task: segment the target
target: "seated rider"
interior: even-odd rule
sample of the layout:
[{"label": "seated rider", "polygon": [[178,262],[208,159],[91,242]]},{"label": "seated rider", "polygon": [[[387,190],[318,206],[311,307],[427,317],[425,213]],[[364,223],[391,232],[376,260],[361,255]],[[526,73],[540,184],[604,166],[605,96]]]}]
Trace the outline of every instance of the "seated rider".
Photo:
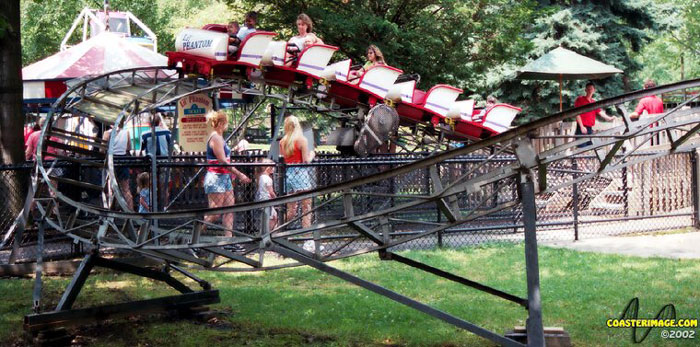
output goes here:
[{"label": "seated rider", "polygon": [[472,117],[472,121],[479,122],[483,121],[483,118],[486,114],[492,108],[499,102],[493,95],[489,95],[486,100],[486,104],[484,109],[480,110],[480,112],[475,112]]},{"label": "seated rider", "polygon": [[377,46],[372,44],[368,46],[367,51],[367,61],[364,66],[357,70],[350,71],[348,77],[348,81],[355,83],[359,83],[359,77],[363,76],[370,68],[375,66],[382,65],[386,65],[384,57],[381,51]]},{"label": "seated rider", "polygon": [[295,55],[304,50],[307,46],[317,44],[323,44],[322,40],[312,33],[313,25],[311,18],[302,12],[297,18],[296,23],[298,34],[290,39],[288,42],[287,51]]},{"label": "seated rider", "polygon": [[257,12],[253,11],[249,11],[251,12],[246,13],[244,21],[245,26],[238,31],[237,38],[242,41],[251,33],[256,31],[255,27],[257,23]]},{"label": "seated rider", "polygon": [[231,55],[237,51],[238,47],[245,38],[251,33],[256,31],[255,27],[257,23],[257,12],[251,11],[246,13],[244,22],[245,26],[240,29],[238,22],[234,21],[230,22],[227,29],[229,36],[229,55]]},{"label": "seated rider", "polygon": [[239,23],[236,21],[232,21],[228,23],[227,32],[229,36],[229,42],[228,51],[229,55],[233,55],[236,51],[237,52],[240,41],[237,36],[237,35],[240,30]]}]

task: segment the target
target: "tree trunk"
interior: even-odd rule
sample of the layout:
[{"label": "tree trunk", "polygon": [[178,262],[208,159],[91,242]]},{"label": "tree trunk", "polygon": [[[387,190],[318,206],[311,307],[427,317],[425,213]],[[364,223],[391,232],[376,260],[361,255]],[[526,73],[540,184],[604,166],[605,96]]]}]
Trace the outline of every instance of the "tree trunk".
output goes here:
[{"label": "tree trunk", "polygon": [[[4,165],[19,164],[24,162],[24,152],[23,129],[24,118],[22,112],[21,48],[20,29],[20,0],[1,0],[0,5],[0,164]],[[28,175],[25,170],[0,170],[0,191],[4,192],[3,201],[0,205],[0,226],[7,226],[7,222],[12,220],[16,217],[23,206],[27,184]]]},{"label": "tree trunk", "polygon": [[0,164],[16,164],[24,161],[23,148],[23,132],[22,97],[21,64],[20,19],[20,0],[3,0],[0,4],[0,48]]}]

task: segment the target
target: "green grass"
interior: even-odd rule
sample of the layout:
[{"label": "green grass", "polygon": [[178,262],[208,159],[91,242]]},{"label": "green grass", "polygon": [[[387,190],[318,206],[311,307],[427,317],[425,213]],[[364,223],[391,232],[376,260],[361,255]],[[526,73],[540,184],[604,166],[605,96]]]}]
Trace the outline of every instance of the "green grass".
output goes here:
[{"label": "green grass", "polygon": [[[336,345],[381,345],[442,346],[485,345],[487,341],[385,298],[309,268],[296,268],[262,273],[237,274],[204,272],[198,273],[220,290],[222,302],[212,307],[221,311],[217,321],[199,322],[160,316],[117,321],[107,325],[81,329],[80,333],[94,346],[163,345],[249,345],[253,346]],[[700,318],[700,261],[616,256],[541,247],[539,256],[544,320],[545,326],[560,326],[570,333],[574,346],[632,345],[629,329],[610,329],[605,326],[606,319],[617,317],[632,297],[640,297],[640,317],[652,318],[664,304],[673,303],[680,318]],[[417,299],[501,334],[512,327],[525,325],[526,311],[519,306],[397,263],[380,261],[374,254],[330,263],[340,269]],[[421,261],[520,296],[526,296],[523,246],[506,244],[455,250],[402,252],[405,256]],[[77,307],[175,294],[162,284],[131,276],[106,274],[91,276],[76,304]],[[0,346],[21,341],[21,317],[30,311],[32,283],[30,279],[0,280]],[[52,277],[46,281],[44,293],[54,305],[69,279]],[[660,339],[660,329],[654,329],[643,344],[650,345],[697,344],[699,337],[691,341]]]}]

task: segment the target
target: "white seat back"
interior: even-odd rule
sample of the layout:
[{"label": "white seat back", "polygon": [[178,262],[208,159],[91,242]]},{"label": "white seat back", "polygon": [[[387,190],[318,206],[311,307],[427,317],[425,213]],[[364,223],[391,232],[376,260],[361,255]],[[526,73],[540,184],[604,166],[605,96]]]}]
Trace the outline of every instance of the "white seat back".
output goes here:
[{"label": "white seat back", "polygon": [[269,42],[265,51],[262,58],[262,64],[266,66],[283,66],[286,54],[286,50],[287,42],[283,41],[273,41]]},{"label": "white seat back", "polygon": [[496,104],[491,108],[487,110],[484,119],[483,126],[493,130],[499,133],[503,132],[509,129],[512,121],[515,117],[522,109],[509,105],[505,104]]},{"label": "white seat back", "polygon": [[424,107],[445,117],[457,98],[462,92],[462,90],[448,85],[444,85],[440,84],[433,87],[427,93]]},{"label": "white seat back", "polygon": [[190,28],[186,28],[177,33],[175,47],[177,52],[183,52],[194,55],[222,61],[227,60],[228,54],[228,44],[229,36],[225,33],[208,30]]},{"label": "white seat back", "polygon": [[396,102],[400,101],[406,103],[412,102],[416,81],[412,80],[407,82],[396,83],[392,86],[386,96],[387,99],[390,99]]},{"label": "white seat back", "polygon": [[461,119],[465,121],[472,121],[472,115],[474,108],[475,101],[471,99],[469,100],[463,100],[455,102],[452,106],[448,112],[446,116],[452,119]]},{"label": "white seat back", "polygon": [[335,71],[335,78],[340,81],[344,81],[347,82],[350,69],[351,65],[351,59],[348,59],[332,64],[336,66]]},{"label": "white seat back", "polygon": [[264,32],[254,32],[249,34],[241,44],[240,53],[238,60],[240,62],[248,63],[256,66],[260,65],[263,56],[269,44],[275,35],[274,33]]},{"label": "white seat back", "polygon": [[347,81],[347,75],[349,68],[351,64],[351,59],[346,59],[348,60],[341,61],[327,66],[324,70],[321,77],[329,81],[339,80],[343,81]]},{"label": "white seat back", "polygon": [[389,90],[394,84],[396,80],[402,72],[401,70],[385,65],[379,65],[369,68],[362,77],[359,83],[359,87],[376,95],[383,99],[388,94]]},{"label": "white seat back", "polygon": [[325,68],[326,68],[333,54],[338,48],[333,46],[325,45],[314,45],[306,47],[300,55],[297,70],[306,72],[316,77],[321,77]]}]

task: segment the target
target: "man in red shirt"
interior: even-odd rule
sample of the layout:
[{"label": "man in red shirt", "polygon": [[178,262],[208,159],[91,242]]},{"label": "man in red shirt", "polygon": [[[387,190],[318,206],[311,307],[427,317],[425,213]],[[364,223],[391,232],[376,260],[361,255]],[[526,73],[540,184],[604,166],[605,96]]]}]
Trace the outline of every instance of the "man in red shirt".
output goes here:
[{"label": "man in red shirt", "polygon": [[[594,110],[577,115],[576,120],[577,126],[576,131],[576,135],[592,135],[597,115],[608,121],[613,121],[615,117],[608,116],[604,110],[599,108]],[[592,97],[595,92],[595,88],[594,84],[589,82],[586,85],[585,89],[586,95],[578,97],[575,102],[574,107],[580,107],[596,102]],[[590,142],[579,145],[581,147],[590,144]]]},{"label": "man in red shirt", "polygon": [[[632,120],[638,120],[645,110],[649,114],[656,114],[664,112],[663,102],[659,97],[655,95],[651,95],[643,98],[640,100],[634,112],[629,115]],[[649,78],[644,84],[644,89],[654,88],[656,85],[654,81]]]},{"label": "man in red shirt", "polygon": [[[28,161],[34,161],[36,158],[36,154],[38,143],[40,138],[41,132],[37,130],[30,134],[27,139],[26,143],[25,154],[25,159]],[[46,152],[53,154],[57,154],[55,147],[48,146]],[[40,129],[43,125],[45,119],[43,116],[36,121]],[[51,160],[56,158],[46,154],[43,158],[45,160]],[[56,138],[51,136],[50,140],[56,142],[61,142]]]}]

